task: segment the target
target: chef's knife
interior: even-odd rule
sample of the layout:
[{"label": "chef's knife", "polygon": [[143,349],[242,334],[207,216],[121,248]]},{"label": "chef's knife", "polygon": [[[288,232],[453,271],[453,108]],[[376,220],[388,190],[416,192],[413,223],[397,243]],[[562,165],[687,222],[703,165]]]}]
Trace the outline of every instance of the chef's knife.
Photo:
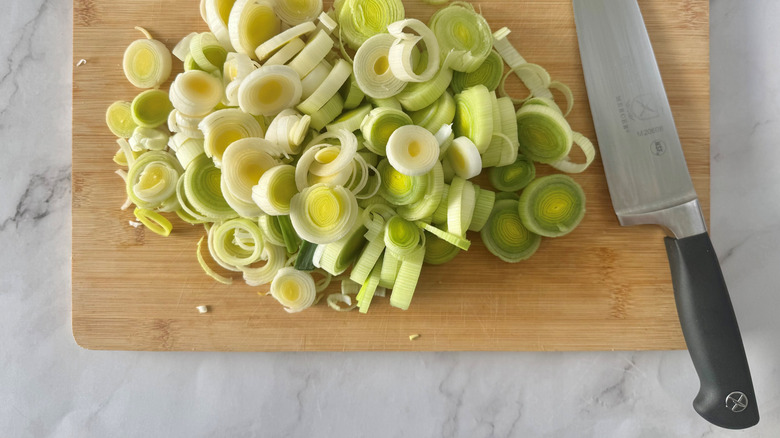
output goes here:
[{"label": "chef's knife", "polygon": [[685,160],[664,87],[637,0],[573,0],[575,20],[588,95],[612,202],[621,225],[652,224],[663,226],[671,237],[665,238],[678,314],[686,343],[702,386],[693,403],[695,410],[708,421],[724,428],[741,429],[755,425],[759,418],[752,381],[739,329],[719,263],[711,243]]}]

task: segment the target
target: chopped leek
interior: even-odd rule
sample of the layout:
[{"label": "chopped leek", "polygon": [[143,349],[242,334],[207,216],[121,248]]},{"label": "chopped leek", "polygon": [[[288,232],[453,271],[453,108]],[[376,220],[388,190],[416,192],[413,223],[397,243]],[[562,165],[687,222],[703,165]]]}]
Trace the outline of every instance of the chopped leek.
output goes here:
[{"label": "chopped leek", "polygon": [[146,90],[135,97],[131,105],[131,114],[134,122],[139,126],[147,128],[155,128],[167,122],[168,116],[173,108],[169,99],[168,94],[160,90]]},{"label": "chopped leek", "polygon": [[190,53],[195,63],[203,70],[212,73],[217,72],[221,72],[227,57],[227,51],[220,43],[214,34],[208,32],[194,35],[190,41]]},{"label": "chopped leek", "polygon": [[480,84],[470,88],[455,96],[456,106],[456,113],[453,129],[457,137],[468,137],[474,144],[480,153],[484,153],[490,144],[493,136],[493,131],[494,117],[491,93],[485,86]]},{"label": "chopped leek", "polygon": [[137,27],[135,28],[145,34],[146,39],[139,39],[130,44],[124,53],[123,62],[123,67],[126,78],[137,88],[156,88],[163,84],[168,78],[171,72],[172,59],[171,54],[164,44],[159,41],[152,39],[150,34],[143,28]]},{"label": "chopped leek", "polygon": [[561,113],[556,109],[540,105],[524,105],[517,113],[518,137],[520,145],[520,152],[535,161],[546,163],[551,163],[562,160],[569,154],[573,141],[572,131],[568,123]]},{"label": "chopped leek", "polygon": [[475,144],[468,137],[457,137],[453,142],[446,155],[445,162],[449,163],[455,174],[461,178],[466,179],[472,178],[480,173],[482,168],[482,160]]},{"label": "chopped leek", "polygon": [[525,260],[535,253],[540,245],[541,237],[528,229],[518,214],[518,202],[513,200],[501,200],[496,202],[490,217],[481,232],[481,237],[487,249],[497,257],[506,262],[513,263]]},{"label": "chopped leek", "polygon": [[113,134],[121,138],[130,138],[132,135],[137,125],[132,116],[131,103],[127,102],[117,101],[110,105],[106,112],[106,124]]},{"label": "chopped leek", "polygon": [[242,111],[254,115],[273,116],[285,109],[297,104],[301,100],[302,86],[298,74],[289,66],[263,66],[249,74],[241,83],[238,93],[239,105]]},{"label": "chopped leek", "polygon": [[236,0],[230,12],[228,20],[228,31],[231,44],[236,52],[251,56],[255,55],[255,50],[263,43],[269,40],[279,33],[282,24],[274,11],[274,2],[269,0]]},{"label": "chopped leek", "polygon": [[224,95],[224,90],[219,79],[205,72],[198,70],[192,70],[178,74],[170,89],[170,101],[175,109],[185,115],[195,117],[202,117],[211,112],[220,102]]},{"label": "chopped leek", "polygon": [[490,27],[485,19],[475,11],[471,3],[459,2],[439,10],[431,17],[429,25],[438,39],[442,58],[451,57],[451,66],[455,71],[472,72],[476,70],[490,54],[492,47],[492,37]]},{"label": "chopped leek", "polygon": [[345,272],[350,265],[355,261],[366,242],[364,236],[366,229],[360,221],[356,221],[351,230],[347,234],[337,241],[325,244],[320,261],[320,267],[332,275],[339,275]]},{"label": "chopped leek", "polygon": [[147,228],[155,233],[164,237],[169,236],[173,228],[172,225],[168,219],[156,212],[146,209],[136,208],[134,211],[134,216]]},{"label": "chopped leek", "polygon": [[254,53],[257,59],[262,62],[271,55],[283,47],[289,42],[310,32],[316,28],[315,24],[311,21],[307,21],[284,31],[264,42],[258,46]]},{"label": "chopped leek", "polygon": [[492,191],[476,188],[476,201],[471,224],[468,229],[471,231],[480,232],[488,220],[495,203],[496,197],[496,193]]},{"label": "chopped leek", "polygon": [[447,225],[448,231],[456,235],[465,236],[468,229],[471,224],[476,203],[477,189],[472,183],[459,177],[455,177],[452,182],[449,189],[447,202],[448,206],[447,215]]},{"label": "chopped leek", "polygon": [[236,217],[237,213],[229,206],[223,195],[221,188],[221,171],[215,167],[213,161],[204,155],[200,155],[189,164],[184,174],[183,190],[194,211],[200,215],[213,221],[225,220]]},{"label": "chopped leek", "polygon": [[423,246],[417,249],[405,259],[401,263],[392,289],[392,293],[390,299],[390,305],[404,310],[408,309],[415,291],[422,269],[426,248]]},{"label": "chopped leek", "polygon": [[285,65],[297,55],[306,45],[300,38],[295,38],[287,43],[274,54],[262,64],[266,66],[275,65]]},{"label": "chopped leek", "polygon": [[437,133],[442,126],[451,124],[455,118],[456,106],[455,101],[450,93],[444,92],[439,99],[432,104],[424,108],[409,114],[414,124],[424,127],[433,133]]},{"label": "chopped leek", "polygon": [[295,167],[290,165],[279,165],[264,172],[259,181],[252,189],[252,198],[257,205],[267,214],[275,216],[286,215],[290,213],[290,202],[293,196],[298,192],[295,183]]},{"label": "chopped leek", "polygon": [[525,227],[537,234],[548,237],[559,237],[569,233],[581,222],[585,213],[585,195],[580,185],[567,175],[558,174],[546,176],[535,180],[528,185],[521,194],[518,207],[520,217]]},{"label": "chopped leek", "polygon": [[361,45],[357,50],[354,61],[356,67],[354,71],[355,79],[361,90],[368,96],[376,98],[386,98],[394,96],[406,87],[407,82],[395,76],[391,67],[390,56],[390,50],[396,40],[392,35],[381,33],[370,38]]},{"label": "chopped leek", "polygon": [[424,262],[433,265],[441,265],[447,263],[455,258],[461,251],[459,248],[432,234],[426,232],[426,241]]},{"label": "chopped leek", "polygon": [[447,61],[431,80],[425,82],[409,83],[399,94],[395,96],[406,111],[415,111],[420,110],[432,104],[438,100],[449,86],[453,76],[453,70],[449,67]]},{"label": "chopped leek", "polygon": [[358,219],[359,211],[355,197],[350,191],[340,186],[330,187],[325,184],[320,183],[305,189],[294,195],[291,201],[290,217],[298,235],[306,241],[319,244],[326,244],[339,240],[347,234]]},{"label": "chopped leek", "polygon": [[458,94],[471,87],[478,85],[484,85],[489,91],[493,91],[497,89],[503,76],[504,65],[503,60],[497,52],[491,51],[489,55],[477,69],[470,73],[466,73],[458,71],[454,73],[451,85],[454,93]]},{"label": "chopped leek", "polygon": [[401,173],[410,176],[416,176],[428,173],[439,161],[439,143],[434,135],[424,128],[414,125],[408,125],[397,128],[390,137],[386,146],[387,159],[392,166]]},{"label": "chopped leek", "polygon": [[396,206],[409,205],[419,201],[424,197],[427,190],[427,178],[424,176],[411,176],[405,175],[396,169],[386,160],[382,160],[377,167],[380,176],[381,184],[379,190],[379,194],[387,201]]},{"label": "chopped leek", "polygon": [[287,267],[279,270],[274,277],[270,287],[270,293],[279,303],[283,305],[286,311],[290,313],[294,313],[302,311],[312,306],[314,303],[317,293],[315,284],[311,274],[294,269],[294,268]]},{"label": "chopped leek", "polygon": [[386,156],[386,150],[387,144],[391,136],[398,128],[408,125],[412,125],[412,119],[404,112],[396,109],[379,107],[374,109],[364,118],[360,128],[366,143],[366,147],[377,155]]},{"label": "chopped leek", "polygon": [[259,138],[248,138],[233,142],[225,150],[222,160],[222,192],[231,207],[244,217],[258,217],[262,211],[253,199],[253,187],[257,185],[264,173],[276,166],[279,162],[267,152],[267,141]]},{"label": "chopped leek", "polygon": [[323,8],[323,4],[322,0],[277,0],[275,3],[275,11],[281,20],[288,25],[292,26],[300,24],[304,22],[311,21],[318,17],[322,12]]},{"label": "chopped leek", "polygon": [[172,212],[179,208],[176,192],[176,186],[183,170],[179,162],[172,154],[162,151],[151,151],[143,154],[131,163],[127,174],[126,187],[128,197],[137,207],[149,210],[168,211]]},{"label": "chopped leek", "polygon": [[[433,78],[439,68],[439,46],[435,35],[425,24],[416,19],[406,19],[390,24],[387,29],[390,35],[396,38],[388,52],[389,66],[394,76],[399,79],[406,82],[424,82]],[[421,74],[415,73],[414,57],[416,46],[419,41],[424,43],[428,54],[426,67]],[[403,32],[407,28],[414,31],[417,35]]]},{"label": "chopped leek", "polygon": [[264,133],[262,128],[255,118],[239,109],[229,108],[216,111],[209,115],[200,122],[199,127],[204,135],[204,146],[205,152],[208,157],[212,158],[217,166],[221,166],[223,155],[228,147],[233,143],[241,139],[262,137]]},{"label": "chopped leek", "polygon": [[496,190],[502,191],[515,192],[521,190],[526,187],[529,183],[535,179],[536,175],[535,167],[532,160],[523,155],[518,155],[517,160],[511,165],[499,167],[495,167],[490,170],[489,177],[490,182]]},{"label": "chopped leek", "polygon": [[405,14],[404,6],[401,0],[339,0],[334,6],[339,24],[340,34],[350,48],[357,50],[371,37],[386,31],[387,27],[392,23],[403,19]]},{"label": "chopped leek", "polygon": [[334,44],[332,39],[325,31],[319,30],[314,37],[310,39],[306,45],[288,65],[291,68],[302,78],[308,74],[319,64],[323,61]]},{"label": "chopped leek", "polygon": [[228,28],[228,23],[230,12],[235,4],[236,0],[205,0],[205,15],[204,19],[212,32],[226,50],[233,51],[234,49],[231,43]]}]

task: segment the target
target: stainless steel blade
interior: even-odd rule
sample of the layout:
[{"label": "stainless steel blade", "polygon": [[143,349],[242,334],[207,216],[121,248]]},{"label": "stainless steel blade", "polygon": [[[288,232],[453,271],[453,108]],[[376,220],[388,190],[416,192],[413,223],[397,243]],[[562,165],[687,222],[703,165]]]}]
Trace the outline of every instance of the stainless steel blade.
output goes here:
[{"label": "stainless steel blade", "polygon": [[706,231],[661,77],[640,10],[636,0],[573,0],[575,20],[588,95],[602,159],[614,208],[622,225],[653,223],[665,226],[678,238],[696,234]]}]

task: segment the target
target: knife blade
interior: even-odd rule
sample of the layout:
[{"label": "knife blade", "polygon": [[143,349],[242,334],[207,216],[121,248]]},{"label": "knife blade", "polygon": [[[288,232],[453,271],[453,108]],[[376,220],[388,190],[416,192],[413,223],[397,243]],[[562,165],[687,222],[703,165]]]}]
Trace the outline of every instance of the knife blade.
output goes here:
[{"label": "knife blade", "polygon": [[637,0],[573,0],[574,14],[588,96],[613,206],[621,225],[656,224],[665,228],[670,236],[665,238],[678,314],[686,343],[701,384],[693,403],[694,408],[703,418],[720,427],[739,429],[751,427],[760,420],[751,376],[736,318],[718,260],[712,245],[689,173],[664,86]]}]

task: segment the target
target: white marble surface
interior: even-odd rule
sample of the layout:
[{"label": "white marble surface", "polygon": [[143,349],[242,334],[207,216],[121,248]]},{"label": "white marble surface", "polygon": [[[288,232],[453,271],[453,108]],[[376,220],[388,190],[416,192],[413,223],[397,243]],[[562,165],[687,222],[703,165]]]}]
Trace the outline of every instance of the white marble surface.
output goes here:
[{"label": "white marble surface", "polygon": [[221,354],[97,352],[80,349],[71,337],[69,279],[70,227],[70,166],[71,0],[2,0],[0,61],[0,243],[0,435],[6,437],[219,436],[306,437],[312,436],[445,437],[780,437],[780,326],[777,269],[780,264],[780,145],[780,79],[777,53],[780,3],[773,0],[712,0],[712,237],[719,253],[745,340],[762,414],[760,426],[744,432],[724,431],[701,420],[690,406],[699,384],[686,352],[602,353],[487,353]]}]

